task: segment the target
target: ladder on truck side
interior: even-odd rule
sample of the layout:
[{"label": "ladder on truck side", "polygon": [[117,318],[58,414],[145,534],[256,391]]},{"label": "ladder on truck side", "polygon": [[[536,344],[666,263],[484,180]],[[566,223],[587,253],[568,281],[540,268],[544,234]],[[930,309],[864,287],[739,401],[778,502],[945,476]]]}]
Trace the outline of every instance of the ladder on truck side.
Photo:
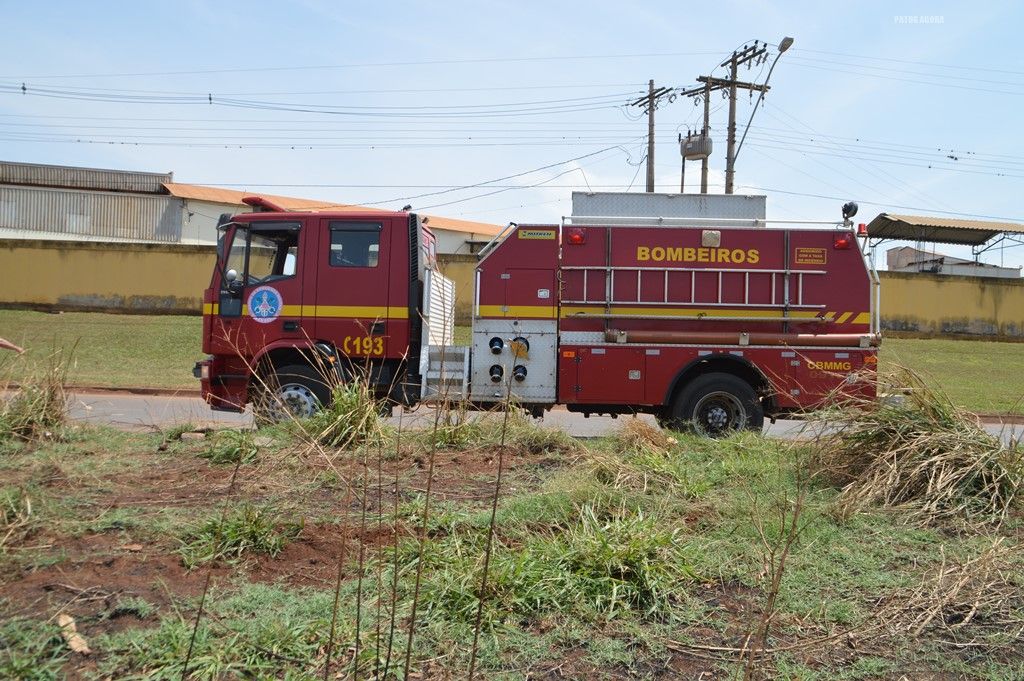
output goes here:
[{"label": "ladder on truck side", "polygon": [[419,372],[422,378],[420,397],[422,401],[440,400],[460,400],[468,397],[469,365],[469,346],[454,346],[454,324],[455,304],[454,283],[437,271],[427,270],[424,285],[424,298],[422,308],[422,328]]},{"label": "ladder on truck side", "polygon": [[[613,314],[612,306],[640,305],[684,309],[688,307],[737,310],[750,309],[753,313],[749,317],[701,312],[689,316],[676,314],[671,319],[694,321],[762,322],[795,321],[806,323],[824,323],[834,321],[826,312],[826,305],[805,302],[805,284],[813,287],[823,284],[828,274],[827,270],[794,269],[787,264],[784,268],[734,268],[679,266],[612,266],[608,263],[602,265],[576,266],[561,265],[562,272],[573,272],[582,274],[582,299],[562,298],[562,305],[604,306],[604,312],[576,312],[572,317],[659,319],[661,315]],[[562,229],[575,224],[600,227],[704,226],[710,223],[719,227],[767,228],[769,223],[834,228],[846,223],[792,220],[626,217],[612,216],[575,216],[563,218]],[[769,278],[770,301],[751,301],[751,276],[763,275]],[[726,300],[723,291],[725,277],[743,276],[743,300]],[[689,299],[673,298],[669,280],[672,275],[687,277],[689,286]],[[876,328],[877,275],[872,262],[868,261],[867,265],[873,288],[871,324],[873,334]],[[616,295],[616,282],[626,278],[635,281],[635,294],[627,297]],[[710,295],[698,300],[698,276],[709,276],[717,278],[710,288]],[[642,296],[642,284],[645,276],[661,278],[655,296]],[[603,296],[588,297],[588,283],[591,276],[600,276],[604,283]],[[754,310],[776,311],[781,316],[769,317],[753,314]],[[791,314],[800,311],[814,315],[792,319]],[[786,232],[785,252],[789,252],[789,236]],[[701,288],[701,293],[708,293],[708,288]]]}]

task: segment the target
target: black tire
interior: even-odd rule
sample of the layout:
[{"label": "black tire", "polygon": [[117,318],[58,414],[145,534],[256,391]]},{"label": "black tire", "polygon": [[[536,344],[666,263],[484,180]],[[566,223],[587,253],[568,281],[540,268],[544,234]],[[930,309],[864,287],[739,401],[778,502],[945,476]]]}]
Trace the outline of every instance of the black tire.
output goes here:
[{"label": "black tire", "polygon": [[695,378],[681,390],[666,416],[659,420],[663,425],[676,430],[691,429],[699,434],[711,437],[723,437],[740,430],[761,431],[764,423],[763,407],[752,386],[742,379],[728,373],[708,373]]},{"label": "black tire", "polygon": [[291,416],[299,418],[308,418],[320,409],[331,404],[331,389],[326,379],[316,370],[308,365],[288,365],[278,369],[274,374],[265,379],[267,387],[260,386],[253,404],[254,413],[258,422],[267,423],[274,423],[286,420]]}]

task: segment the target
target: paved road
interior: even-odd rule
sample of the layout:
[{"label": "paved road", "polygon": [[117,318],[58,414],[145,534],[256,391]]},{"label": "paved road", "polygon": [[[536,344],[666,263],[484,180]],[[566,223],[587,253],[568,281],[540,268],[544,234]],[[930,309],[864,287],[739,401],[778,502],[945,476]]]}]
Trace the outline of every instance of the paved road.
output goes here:
[{"label": "paved road", "polygon": [[[212,411],[201,399],[194,397],[154,396],[112,392],[96,392],[71,395],[69,409],[71,418],[80,421],[106,424],[133,430],[149,430],[190,423],[198,427],[234,427],[252,424],[251,415]],[[543,423],[560,428],[577,437],[596,437],[611,434],[617,429],[619,421],[610,417],[585,417],[557,407],[545,416]],[[804,427],[803,422],[792,420],[780,420],[767,427],[767,434],[774,437],[795,438]],[[1024,426],[1004,426],[998,422],[985,425],[987,431],[1005,439],[1021,437]],[[403,416],[405,426],[418,424],[424,426],[431,422],[431,412],[425,408]],[[398,425],[397,410],[391,422]],[[653,417],[644,415],[639,417],[653,422]]]}]

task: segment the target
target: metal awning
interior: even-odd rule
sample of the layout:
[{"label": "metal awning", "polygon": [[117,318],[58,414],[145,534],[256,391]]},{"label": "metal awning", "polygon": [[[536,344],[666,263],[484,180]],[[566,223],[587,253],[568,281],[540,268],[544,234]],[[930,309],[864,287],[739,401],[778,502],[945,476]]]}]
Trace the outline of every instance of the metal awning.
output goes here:
[{"label": "metal awning", "polygon": [[977,246],[983,244],[1001,234],[1006,233],[1024,235],[1024,224],[1005,222],[904,215],[882,213],[875,218],[868,224],[868,234],[871,239],[892,239]]}]

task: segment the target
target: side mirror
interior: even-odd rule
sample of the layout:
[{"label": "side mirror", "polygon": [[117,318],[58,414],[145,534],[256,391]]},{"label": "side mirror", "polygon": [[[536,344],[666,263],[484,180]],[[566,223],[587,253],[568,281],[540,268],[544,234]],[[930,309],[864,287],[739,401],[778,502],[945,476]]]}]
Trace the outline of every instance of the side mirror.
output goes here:
[{"label": "side mirror", "polygon": [[224,280],[225,284],[223,288],[233,295],[237,296],[243,290],[243,283],[240,279],[237,271],[233,269],[228,269],[224,275]]}]

